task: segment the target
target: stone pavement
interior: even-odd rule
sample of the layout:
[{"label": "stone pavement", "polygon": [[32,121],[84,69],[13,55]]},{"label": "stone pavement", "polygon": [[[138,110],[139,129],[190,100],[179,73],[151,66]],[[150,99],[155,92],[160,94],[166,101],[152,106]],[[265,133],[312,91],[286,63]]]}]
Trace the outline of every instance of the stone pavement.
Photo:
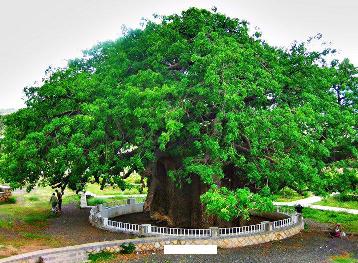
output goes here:
[{"label": "stone pavement", "polygon": [[[217,255],[165,255],[157,252],[147,255],[139,255],[134,259],[128,262],[133,263],[326,263],[331,262],[331,256],[350,254],[354,258],[358,258],[358,238],[353,236],[346,239],[330,238],[327,233],[317,232],[301,232],[301,233],[288,239],[252,246],[230,249],[219,249]],[[113,263],[124,262],[120,260],[112,260]]]}]

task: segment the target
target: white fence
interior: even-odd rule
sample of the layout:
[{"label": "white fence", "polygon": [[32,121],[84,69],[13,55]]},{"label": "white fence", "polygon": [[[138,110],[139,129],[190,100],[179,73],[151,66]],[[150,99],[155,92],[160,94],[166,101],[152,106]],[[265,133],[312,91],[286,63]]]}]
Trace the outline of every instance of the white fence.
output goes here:
[{"label": "white fence", "polygon": [[276,221],[273,222],[273,229],[277,229],[290,226],[291,225],[293,225],[293,220],[290,218],[285,219]]},{"label": "white fence", "polygon": [[266,221],[259,224],[239,227],[224,228],[212,227],[208,229],[194,229],[176,228],[153,226],[149,224],[134,224],[115,221],[108,219],[120,215],[134,213],[143,211],[143,203],[136,203],[132,198],[126,204],[108,208],[101,206],[93,207],[90,213],[90,221],[98,227],[112,231],[124,232],[148,236],[165,236],[188,237],[197,237],[230,236],[252,235],[258,233],[278,230],[300,224],[302,224],[302,216],[299,214],[294,214],[292,210],[287,210],[279,207],[277,212],[279,212],[291,217],[273,222]]},{"label": "white fence", "polygon": [[240,235],[251,234],[260,232],[264,232],[266,229],[266,224],[262,224],[264,223],[260,224],[252,225],[239,227],[225,228],[219,228],[220,237],[221,236],[236,236]]},{"label": "white fence", "polygon": [[139,226],[141,225],[137,224],[125,223],[116,221],[108,220],[107,222],[107,226],[113,228],[120,231],[129,232],[136,234],[140,233],[139,232]]},{"label": "white fence", "polygon": [[154,226],[150,226],[150,233],[153,234],[162,235],[175,236],[179,236],[198,237],[210,237],[211,235],[211,229],[194,229],[176,228],[162,227]]}]

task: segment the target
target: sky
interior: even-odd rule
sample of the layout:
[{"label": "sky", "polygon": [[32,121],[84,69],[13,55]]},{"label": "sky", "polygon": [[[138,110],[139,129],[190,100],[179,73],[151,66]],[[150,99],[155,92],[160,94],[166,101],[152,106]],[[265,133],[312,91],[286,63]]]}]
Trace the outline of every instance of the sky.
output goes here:
[{"label": "sky", "polygon": [[[348,57],[354,64],[358,66],[358,14],[358,0],[213,0],[193,1],[181,0],[148,0],[144,1],[132,0],[23,0],[0,0],[0,109],[24,107],[24,97],[23,88],[41,80],[45,71],[50,65],[54,67],[65,66],[69,59],[81,56],[81,52],[92,47],[98,42],[115,39],[121,36],[122,25],[132,28],[140,27],[141,18],[151,18],[153,14],[167,15],[180,12],[192,6],[210,9],[215,5],[219,12],[229,16],[249,21],[252,28],[258,27],[263,34],[263,38],[272,45],[282,47],[288,47],[295,40],[304,41],[318,33],[323,33],[323,40],[339,51],[338,58]],[[316,48],[320,47],[317,43]]]}]

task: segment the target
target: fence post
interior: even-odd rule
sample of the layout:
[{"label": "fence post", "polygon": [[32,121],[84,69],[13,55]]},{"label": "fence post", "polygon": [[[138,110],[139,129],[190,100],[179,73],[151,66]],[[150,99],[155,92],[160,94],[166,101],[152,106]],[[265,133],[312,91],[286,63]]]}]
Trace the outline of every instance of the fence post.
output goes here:
[{"label": "fence post", "polygon": [[216,237],[220,236],[219,228],[217,227],[211,227],[209,228],[211,231],[211,237]]},{"label": "fence post", "polygon": [[297,223],[300,225],[303,224],[303,218],[301,213],[297,213],[299,214],[296,214],[297,219]]},{"label": "fence post", "polygon": [[103,218],[103,226],[108,226],[108,218],[104,217]]},{"label": "fence post", "polygon": [[97,206],[97,210],[100,212],[104,211],[103,210],[103,205],[102,204],[98,204]]},{"label": "fence post", "polygon": [[139,235],[141,236],[145,236],[150,234],[151,232],[151,224],[143,224],[139,225]]},{"label": "fence post", "polygon": [[291,225],[293,225],[297,223],[296,221],[297,217],[296,215],[291,215]]},{"label": "fence post", "polygon": [[265,233],[266,232],[270,231],[270,223],[272,222],[268,221],[263,221],[262,220],[261,225],[263,225]]},{"label": "fence post", "polygon": [[130,205],[135,204],[135,198],[128,198],[127,200],[127,204]]}]

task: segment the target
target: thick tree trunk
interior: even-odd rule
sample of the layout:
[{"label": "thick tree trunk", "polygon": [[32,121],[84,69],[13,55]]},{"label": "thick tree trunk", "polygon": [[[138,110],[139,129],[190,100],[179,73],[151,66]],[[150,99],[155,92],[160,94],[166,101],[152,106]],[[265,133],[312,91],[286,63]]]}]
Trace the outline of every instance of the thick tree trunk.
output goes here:
[{"label": "thick tree trunk", "polygon": [[151,176],[148,182],[149,189],[147,199],[145,205],[145,210],[150,212],[151,218],[156,221],[164,221],[170,226],[200,228],[214,226],[229,226],[236,225],[240,222],[225,222],[213,216],[208,216],[205,212],[204,208],[200,201],[200,195],[208,189],[206,185],[202,184],[197,176],[192,176],[192,183],[183,185],[179,188],[175,184],[168,176],[168,171],[176,168],[180,163],[179,161],[169,157],[164,157],[159,159],[153,167]]}]

